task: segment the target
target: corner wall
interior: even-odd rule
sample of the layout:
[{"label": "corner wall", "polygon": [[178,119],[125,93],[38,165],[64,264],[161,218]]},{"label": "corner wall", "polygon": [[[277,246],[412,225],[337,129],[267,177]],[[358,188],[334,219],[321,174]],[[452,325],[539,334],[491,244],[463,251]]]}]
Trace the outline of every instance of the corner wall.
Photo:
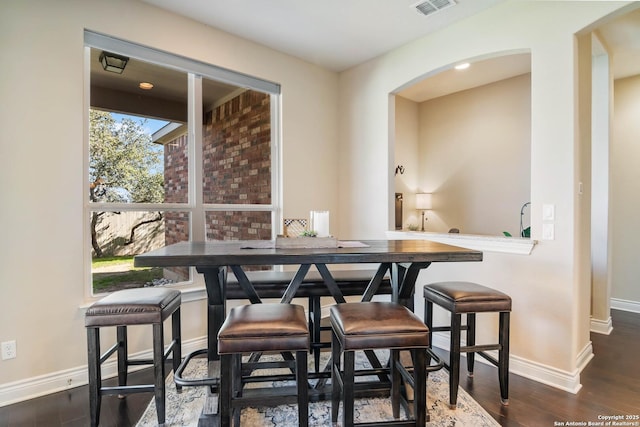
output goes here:
[{"label": "corner wall", "polygon": [[[576,33],[596,21],[626,4],[618,2],[506,2],[341,74],[339,98],[340,113],[340,237],[345,238],[382,238],[392,222],[388,216],[393,197],[389,174],[394,159],[390,159],[389,142],[395,133],[390,131],[388,94],[426,74],[466,59],[482,58],[498,53],[531,51],[532,61],[531,86],[531,190],[533,239],[541,240],[542,204],[553,204],[555,208],[555,239],[540,242],[529,256],[487,254],[483,263],[476,265],[433,265],[422,274],[419,283],[440,279],[481,281],[511,295],[513,299],[512,332],[512,357],[523,362],[518,372],[574,392],[580,389],[579,373],[591,354],[589,336],[589,317],[583,315],[583,301],[590,291],[589,275],[581,261],[577,264],[580,243],[575,226],[581,211],[576,201],[578,161],[576,157],[578,105]],[[416,308],[423,303],[417,297]]]}]

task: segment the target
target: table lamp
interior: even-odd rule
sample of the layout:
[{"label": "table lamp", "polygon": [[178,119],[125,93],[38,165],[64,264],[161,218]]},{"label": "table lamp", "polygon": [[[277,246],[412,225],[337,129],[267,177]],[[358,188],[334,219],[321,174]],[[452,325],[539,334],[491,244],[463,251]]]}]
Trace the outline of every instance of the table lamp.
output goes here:
[{"label": "table lamp", "polygon": [[422,222],[421,231],[425,231],[424,227],[425,217],[425,211],[432,209],[432,193],[416,193],[416,209],[417,209],[422,211]]}]

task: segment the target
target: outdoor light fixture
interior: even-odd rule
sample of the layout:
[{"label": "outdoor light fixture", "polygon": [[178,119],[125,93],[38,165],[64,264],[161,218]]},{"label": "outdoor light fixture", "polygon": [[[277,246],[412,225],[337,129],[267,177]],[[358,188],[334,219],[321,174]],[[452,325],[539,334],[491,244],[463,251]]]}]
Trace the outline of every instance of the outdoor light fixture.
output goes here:
[{"label": "outdoor light fixture", "polygon": [[124,56],[104,51],[100,55],[99,60],[104,70],[107,71],[122,74],[130,58]]},{"label": "outdoor light fixture", "polygon": [[422,224],[421,231],[425,231],[424,227],[425,217],[425,211],[432,209],[432,193],[417,193],[416,196],[416,209],[422,210]]}]

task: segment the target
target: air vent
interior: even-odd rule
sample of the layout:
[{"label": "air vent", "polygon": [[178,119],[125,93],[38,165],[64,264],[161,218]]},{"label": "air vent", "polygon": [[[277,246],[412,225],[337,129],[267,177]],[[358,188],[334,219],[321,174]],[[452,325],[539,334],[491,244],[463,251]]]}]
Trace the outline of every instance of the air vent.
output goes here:
[{"label": "air vent", "polygon": [[414,8],[419,12],[424,15],[429,15],[452,6],[456,4],[454,0],[422,0],[410,6]]}]

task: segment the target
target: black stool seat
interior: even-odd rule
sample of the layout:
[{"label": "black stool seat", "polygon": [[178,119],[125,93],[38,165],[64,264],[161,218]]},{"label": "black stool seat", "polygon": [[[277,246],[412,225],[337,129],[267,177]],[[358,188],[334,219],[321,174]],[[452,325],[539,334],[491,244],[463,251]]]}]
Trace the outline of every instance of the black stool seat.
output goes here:
[{"label": "black stool seat", "polygon": [[[459,379],[460,353],[467,352],[467,365],[469,376],[473,376],[474,362],[474,354],[476,353],[498,367],[501,396],[501,400],[504,405],[508,404],[509,331],[510,312],[512,307],[512,300],[508,295],[491,288],[471,282],[440,282],[424,286],[425,310],[425,322],[430,330],[430,336],[433,332],[446,331],[451,331],[450,344],[450,357],[449,364],[445,365],[450,374],[450,406],[455,408],[457,401],[457,394]],[[475,338],[476,313],[486,313],[489,312],[499,312],[499,342],[495,344],[476,345]],[[451,312],[451,322],[450,326],[433,327],[433,303]],[[461,330],[466,330],[467,346],[461,346]],[[486,354],[490,350],[498,350],[498,359]],[[466,314],[467,325],[462,325],[461,314]]]},{"label": "black stool seat", "polygon": [[[379,422],[368,425],[407,426],[423,426],[427,420],[426,397],[427,349],[429,345],[429,330],[419,318],[404,306],[390,302],[362,302],[337,304],[330,308],[330,317],[332,329],[332,422],[337,422],[339,404],[342,396],[343,408],[343,426],[354,426],[354,352],[360,350],[390,349],[389,367],[391,376],[391,396],[393,416],[396,420]],[[413,420],[398,421],[401,396],[400,387],[401,378],[414,389]],[[400,350],[410,350],[413,361],[413,376],[402,364],[399,357]],[[341,358],[344,359],[344,370],[341,366]]]},{"label": "black stool seat", "polygon": [[428,347],[429,343],[428,336],[428,330],[423,322],[409,310],[400,304],[385,302],[369,302],[367,303],[355,303],[337,304],[330,307],[331,323],[343,350],[351,351],[383,348],[390,349],[403,349],[413,347]]},{"label": "black stool seat", "polygon": [[[220,422],[222,427],[230,426],[233,415],[239,425],[239,410],[234,413],[233,409],[248,406],[278,404],[297,401],[299,422],[299,426],[308,426],[308,392],[307,353],[309,348],[310,336],[303,306],[291,304],[251,304],[232,308],[218,334],[218,352],[221,358],[220,397]],[[292,393],[267,396],[263,394],[259,397],[243,396],[243,383],[250,380],[242,377],[242,354],[264,352],[295,352],[295,365],[289,360],[285,360],[282,365],[295,369],[296,393]],[[254,375],[250,381],[260,381],[260,376]],[[261,369],[259,363],[254,363],[252,369]],[[265,367],[272,368],[275,363],[268,363]],[[260,391],[252,388],[251,392]]]},{"label": "black stool seat", "polygon": [[[88,364],[91,426],[98,426],[102,395],[123,395],[142,392],[154,392],[158,423],[163,424],[165,420],[165,361],[171,356],[174,373],[181,362],[180,316],[181,294],[178,290],[166,288],[141,288],[117,291],[98,301],[88,308],[85,315],[85,326],[87,330],[88,352]],[[153,359],[129,359],[127,344],[127,326],[149,324],[153,326]],[[128,368],[133,365],[154,365],[154,384],[146,385],[127,385]],[[101,365],[117,350],[118,386],[110,387],[102,387]],[[100,348],[100,331],[101,327],[117,327],[117,342],[102,355]],[[163,321],[172,316],[172,340],[165,350]]]},{"label": "black stool seat", "polygon": [[96,302],[87,309],[85,316],[85,327],[99,327],[125,325],[134,325],[158,323],[163,321],[181,305],[181,294],[178,290],[162,288],[140,288],[117,291]]},{"label": "black stool seat", "polygon": [[433,302],[450,311],[456,313],[479,312],[488,312],[511,311],[512,300],[508,295],[494,289],[474,283],[468,282],[442,282],[428,285],[424,287],[424,296],[429,298]]}]

